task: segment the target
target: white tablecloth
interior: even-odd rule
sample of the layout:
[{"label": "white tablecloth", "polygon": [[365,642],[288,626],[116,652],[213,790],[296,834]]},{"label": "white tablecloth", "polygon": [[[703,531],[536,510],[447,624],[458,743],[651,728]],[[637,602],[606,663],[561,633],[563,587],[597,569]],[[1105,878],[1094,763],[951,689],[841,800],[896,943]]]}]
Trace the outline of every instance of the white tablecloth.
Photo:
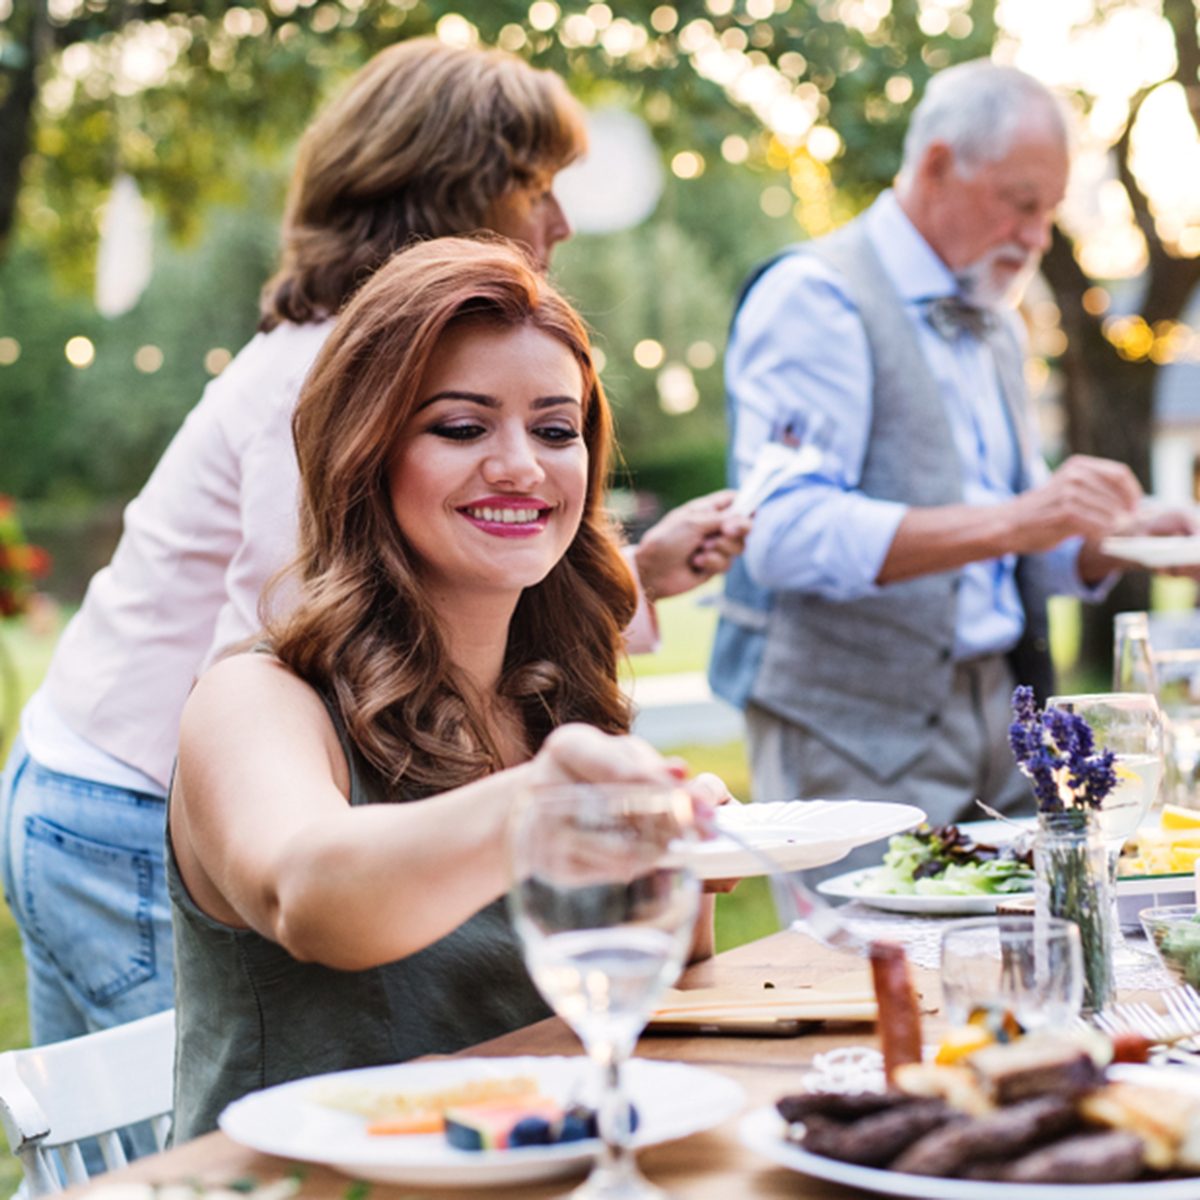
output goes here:
[{"label": "white tablecloth", "polygon": [[[910,961],[923,968],[937,971],[940,961],[940,938],[951,917],[924,917],[886,912],[853,902],[839,908],[839,914],[850,923],[855,932],[867,940],[890,940],[902,943],[906,948]],[[1126,937],[1131,948],[1143,950],[1147,956],[1134,966],[1118,965],[1116,969],[1116,983],[1118,990],[1160,990],[1175,986],[1177,981],[1162,967],[1143,936],[1130,934]]]}]

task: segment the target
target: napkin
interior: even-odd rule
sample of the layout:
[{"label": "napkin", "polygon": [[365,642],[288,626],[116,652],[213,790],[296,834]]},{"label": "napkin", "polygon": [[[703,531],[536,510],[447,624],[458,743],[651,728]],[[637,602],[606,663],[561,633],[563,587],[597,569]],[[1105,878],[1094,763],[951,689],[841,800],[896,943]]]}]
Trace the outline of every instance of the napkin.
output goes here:
[{"label": "napkin", "polygon": [[819,449],[812,444],[792,447],[769,441],[761,447],[750,470],[739,488],[730,508],[732,514],[750,516],[766,498],[790,479],[814,472],[820,465],[823,457]]},{"label": "napkin", "polygon": [[756,1025],[777,1022],[874,1021],[877,1016],[877,1006],[869,983],[858,985],[850,983],[834,987],[749,989],[744,987],[714,987],[668,991],[650,1021],[648,1028],[653,1029],[656,1025],[689,1026]]}]

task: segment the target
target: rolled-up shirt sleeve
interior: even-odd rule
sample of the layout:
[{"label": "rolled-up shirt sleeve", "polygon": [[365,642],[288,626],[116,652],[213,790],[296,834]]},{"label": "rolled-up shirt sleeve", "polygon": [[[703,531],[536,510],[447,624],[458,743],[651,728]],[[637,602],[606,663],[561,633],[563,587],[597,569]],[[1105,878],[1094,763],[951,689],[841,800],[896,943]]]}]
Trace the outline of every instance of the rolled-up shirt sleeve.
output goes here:
[{"label": "rolled-up shirt sleeve", "polygon": [[785,483],[759,505],[744,557],[751,576],[767,589],[807,591],[836,600],[848,600],[878,591],[876,580],[907,506],[869,497],[858,490],[871,422],[872,377],[867,339],[859,314],[828,267],[809,255],[791,255],[772,267],[755,285],[736,320],[726,357],[726,384],[736,408],[735,457],[739,480],[745,477],[762,445],[785,434],[815,443],[821,452],[821,464],[808,474]]}]

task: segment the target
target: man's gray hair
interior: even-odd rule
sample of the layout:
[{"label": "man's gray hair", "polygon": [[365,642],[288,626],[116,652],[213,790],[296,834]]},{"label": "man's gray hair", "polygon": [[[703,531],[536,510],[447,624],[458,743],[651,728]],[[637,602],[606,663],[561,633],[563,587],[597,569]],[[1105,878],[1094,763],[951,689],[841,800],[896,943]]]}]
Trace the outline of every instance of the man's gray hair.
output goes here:
[{"label": "man's gray hair", "polygon": [[907,131],[898,182],[905,183],[932,143],[941,140],[951,147],[960,166],[968,173],[984,163],[1000,160],[1008,152],[1019,130],[1030,121],[1045,121],[1067,141],[1068,134],[1063,112],[1056,98],[1041,82],[1017,68],[997,64],[987,59],[978,59],[950,67],[933,76],[914,112]]}]

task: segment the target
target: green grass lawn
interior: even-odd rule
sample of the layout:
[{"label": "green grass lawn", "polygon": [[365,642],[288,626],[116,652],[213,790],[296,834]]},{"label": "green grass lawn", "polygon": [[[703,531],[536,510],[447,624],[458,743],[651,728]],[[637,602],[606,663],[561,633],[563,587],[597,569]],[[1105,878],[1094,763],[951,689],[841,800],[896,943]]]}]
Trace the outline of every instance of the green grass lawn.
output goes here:
[{"label": "green grass lawn", "polygon": [[625,674],[632,673],[638,676],[658,675],[697,671],[705,668],[718,617],[714,601],[721,594],[720,580],[712,580],[693,592],[659,601],[656,607],[659,622],[660,646],[656,653],[631,656],[624,670]]}]

